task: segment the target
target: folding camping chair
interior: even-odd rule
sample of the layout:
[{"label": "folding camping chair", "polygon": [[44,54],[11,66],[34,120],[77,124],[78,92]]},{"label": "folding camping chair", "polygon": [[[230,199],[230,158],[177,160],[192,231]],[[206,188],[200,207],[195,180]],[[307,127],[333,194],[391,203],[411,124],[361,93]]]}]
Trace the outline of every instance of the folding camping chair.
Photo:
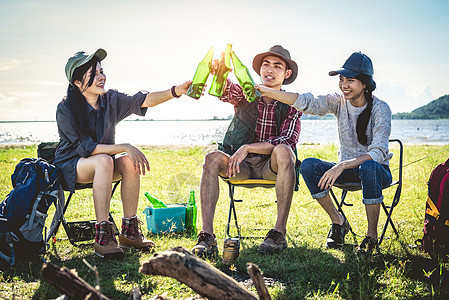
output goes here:
[{"label": "folding camping chair", "polygon": [[[382,202],[382,207],[387,217],[382,233],[379,240],[378,247],[382,243],[389,223],[397,237],[399,237],[399,234],[393,222],[391,217],[394,209],[399,202],[401,194],[402,184],[403,153],[403,146],[402,142],[398,139],[390,139],[389,142],[392,143],[398,143],[400,151],[399,154],[399,158],[398,175],[397,180],[392,182],[388,187],[384,188],[385,189],[392,187],[396,187],[394,196],[390,205],[386,205],[385,202]],[[362,190],[362,187],[360,183],[347,183],[345,184],[334,184],[334,188],[335,187],[342,189],[341,197],[339,202],[336,196],[331,187],[330,194],[337,206],[340,213],[346,218],[346,217],[343,211],[343,206],[353,206],[353,204],[345,202],[348,191],[349,192]],[[356,235],[350,226],[350,231],[355,237]]]},{"label": "folding camping chair", "polygon": [[[243,202],[243,200],[234,198],[234,193],[235,187],[255,188],[256,187],[271,188],[275,187],[275,181],[270,180],[258,179],[236,180],[224,179],[225,182],[227,182],[229,189],[230,206],[228,216],[228,220],[226,228],[226,233],[228,237],[237,237],[241,239],[254,238],[263,238],[266,236],[241,236],[241,230],[238,224],[237,215],[235,206],[235,202]],[[234,217],[235,226],[237,231],[237,236],[231,236],[230,230],[232,217]]]},{"label": "folding camping chair", "polygon": [[[70,243],[74,246],[78,246],[77,242],[92,240],[95,238],[95,226],[96,220],[74,221],[68,222],[64,216],[72,198],[76,191],[85,189],[92,188],[92,183],[86,184],[82,184],[76,183],[75,188],[75,192],[70,192],[66,202],[64,199],[64,191],[61,185],[58,194],[59,199],[56,210],[49,232],[48,231],[46,241],[48,242],[51,237],[55,237],[61,223],[62,223]],[[38,147],[38,157],[46,160],[50,163],[53,163],[56,148],[58,143],[56,142],[43,142]],[[113,225],[115,235],[119,235],[119,231],[113,218],[111,213],[109,211],[109,220]],[[120,180],[113,182],[113,186],[111,195],[111,199],[120,181]]]}]

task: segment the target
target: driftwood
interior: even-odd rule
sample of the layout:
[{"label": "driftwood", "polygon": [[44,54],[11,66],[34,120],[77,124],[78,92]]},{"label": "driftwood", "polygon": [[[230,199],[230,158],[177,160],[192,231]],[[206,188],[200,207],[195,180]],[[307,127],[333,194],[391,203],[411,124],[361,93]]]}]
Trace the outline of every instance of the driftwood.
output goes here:
[{"label": "driftwood", "polygon": [[58,291],[65,295],[70,299],[102,299],[107,300],[110,299],[103,295],[96,289],[90,285],[81,278],[73,271],[65,267],[60,268],[55,265],[50,263],[45,263],[42,268],[42,275],[45,281],[46,281],[56,288]]},{"label": "driftwood", "polygon": [[190,287],[198,294],[209,299],[258,299],[256,295],[232,278],[198,258],[194,255],[181,247],[177,247],[163,252],[154,254],[147,262],[141,265],[140,272],[146,275],[160,275],[174,278]]},{"label": "driftwood", "polygon": [[260,300],[270,300],[271,298],[268,292],[268,290],[266,286],[261,272],[258,266],[252,263],[247,263],[247,269],[248,273],[251,277],[258,293],[259,297]]}]

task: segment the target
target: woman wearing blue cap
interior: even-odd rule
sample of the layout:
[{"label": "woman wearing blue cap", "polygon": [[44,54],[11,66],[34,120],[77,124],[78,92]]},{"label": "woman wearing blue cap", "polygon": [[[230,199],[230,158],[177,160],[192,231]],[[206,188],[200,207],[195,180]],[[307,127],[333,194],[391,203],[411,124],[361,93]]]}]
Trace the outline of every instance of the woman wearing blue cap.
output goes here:
[{"label": "woman wearing blue cap", "polygon": [[345,236],[349,229],[349,222],[338,212],[329,195],[329,188],[338,183],[360,182],[362,186],[363,201],[365,205],[368,223],[368,228],[366,236],[358,248],[358,252],[365,252],[370,253],[378,247],[377,236],[377,227],[380,209],[380,205],[383,201],[382,188],[387,187],[393,181],[388,163],[392,156],[388,148],[389,137],[391,132],[391,111],[387,103],[372,95],[377,83],[373,79],[373,66],[370,58],[361,52],[355,52],[346,61],[341,69],[329,72],[330,76],[339,75],[339,87],[343,95],[336,94],[314,97],[311,93],[299,94],[271,90],[261,86],[256,86],[262,94],[291,105],[304,113],[323,116],[330,113],[335,115],[337,119],[340,146],[338,163],[329,162],[314,158],[307,158],[302,162],[300,171],[313,198],[317,200],[331,218],[332,225],[327,238],[327,247],[332,248],[339,248],[343,246]]},{"label": "woman wearing blue cap", "polygon": [[[94,245],[95,253],[101,257],[123,257],[122,248],[132,248],[147,250],[154,246],[154,243],[144,238],[140,228],[140,222],[136,214],[137,210],[140,186],[140,175],[145,174],[145,170],[149,170],[149,164],[144,154],[137,148],[129,144],[115,144],[115,126],[122,120],[132,114],[144,116],[148,108],[162,103],[168,100],[186,93],[191,81],[175,86],[168,90],[150,93],[140,92],[132,96],[113,90],[105,90],[106,77],[100,63],[106,56],[106,50],[98,49],[95,53],[90,55],[85,52],[78,52],[68,60],[65,70],[69,84],[66,97],[58,106],[56,116],[60,140],[55,157],[55,163],[62,171],[64,179],[63,184],[64,188],[74,192],[76,183],[93,183],[93,195],[96,218],[96,232]],[[108,219],[112,181],[121,179],[121,194],[124,217],[122,221],[122,228],[119,238],[120,248],[117,243],[113,230],[112,224]],[[123,153],[127,155],[115,156]]]}]

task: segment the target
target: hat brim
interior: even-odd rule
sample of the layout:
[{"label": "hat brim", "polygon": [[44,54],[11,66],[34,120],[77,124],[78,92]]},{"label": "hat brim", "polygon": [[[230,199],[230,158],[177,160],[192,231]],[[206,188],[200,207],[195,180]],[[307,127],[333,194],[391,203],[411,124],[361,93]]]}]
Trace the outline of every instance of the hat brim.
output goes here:
[{"label": "hat brim", "polygon": [[81,66],[87,63],[94,57],[95,57],[100,61],[101,61],[107,56],[107,52],[104,49],[100,48],[97,50],[92,54],[85,58],[81,64],[78,66]]},{"label": "hat brim", "polygon": [[345,69],[341,68],[341,69],[334,71],[330,71],[329,74],[330,76],[341,75],[345,77],[351,78],[349,77],[354,77],[360,74],[360,73],[347,69]]},{"label": "hat brim", "polygon": [[292,73],[290,77],[284,80],[283,84],[289,84],[293,82],[296,78],[298,74],[298,67],[295,61],[294,61],[276,53],[272,52],[266,52],[258,54],[254,57],[252,66],[255,72],[260,76],[260,68],[263,62],[263,59],[267,56],[275,56],[281,59],[287,63],[290,70],[291,68],[292,72]]}]

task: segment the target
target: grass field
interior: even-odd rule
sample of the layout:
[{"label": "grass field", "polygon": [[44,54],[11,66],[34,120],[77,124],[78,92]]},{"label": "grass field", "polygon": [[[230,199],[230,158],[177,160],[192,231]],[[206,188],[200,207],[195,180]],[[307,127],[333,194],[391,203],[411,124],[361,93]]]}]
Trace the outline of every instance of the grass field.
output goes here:
[{"label": "grass field", "polygon": [[[397,240],[390,228],[387,232],[387,238],[381,246],[381,254],[369,258],[356,256],[353,247],[349,246],[342,250],[329,250],[324,247],[330,221],[316,201],[312,199],[301,178],[299,191],[295,192],[287,228],[288,248],[280,254],[264,257],[256,252],[260,240],[242,240],[239,259],[231,267],[222,264],[221,257],[229,204],[227,184],[220,182],[220,197],[215,218],[215,230],[219,244],[219,257],[209,263],[239,280],[247,282],[246,263],[253,262],[261,268],[269,284],[269,291],[273,299],[441,299],[449,297],[449,265],[434,261],[420,250],[409,246],[422,236],[423,221],[428,178],[433,168],[449,156],[449,151],[444,151],[415,163],[411,162],[443,150],[449,146],[405,145],[404,164],[411,164],[404,168],[404,181],[401,199],[393,214],[393,220],[401,235]],[[139,287],[145,300],[161,293],[176,300],[192,297],[196,294],[188,287],[171,278],[143,275],[138,272],[140,264],[153,255],[127,252],[123,261],[104,261],[94,255],[91,244],[74,248],[65,238],[65,232],[61,229],[46,256],[54,264],[76,270],[81,277],[95,287],[95,273],[84,263],[83,259],[98,268],[102,293],[113,299],[128,299],[134,287]],[[197,205],[200,206],[199,187],[204,155],[209,149],[202,147],[166,147],[142,148],[150,163],[151,171],[141,179],[141,200],[139,204],[139,217],[146,220],[142,212],[149,203],[142,194],[147,191],[167,203],[187,202],[190,190],[195,190]],[[59,297],[59,292],[41,279],[41,261],[18,264],[13,271],[4,270],[0,275],[0,299],[47,299]],[[245,234],[265,235],[274,225],[276,216],[275,189],[251,189],[237,188],[236,197],[245,200],[237,205],[239,221]],[[36,146],[0,148],[0,198],[4,199],[11,189],[10,177],[16,164],[24,157],[36,157]],[[69,220],[94,219],[91,191],[84,190],[76,193],[66,215]],[[347,200],[355,205],[344,209],[356,234],[363,235],[366,229],[366,218],[360,191],[349,195]],[[177,246],[189,249],[195,245],[196,239],[183,234],[168,234],[164,235],[148,235],[156,244],[156,251],[161,251]],[[314,157],[335,161],[337,149],[336,145],[299,145],[298,150],[299,159]],[[117,224],[121,225],[121,212],[120,191],[116,191],[112,201],[111,210]],[[384,194],[387,203],[392,197],[393,189],[387,189]],[[349,233],[346,241],[355,244],[363,238],[357,236],[355,242]],[[392,171],[397,164],[397,154],[392,160]],[[379,225],[386,221],[382,213]],[[197,226],[201,228],[200,212]],[[145,224],[142,228],[147,235],[147,229]],[[393,176],[397,176],[397,171],[393,171]]]}]

